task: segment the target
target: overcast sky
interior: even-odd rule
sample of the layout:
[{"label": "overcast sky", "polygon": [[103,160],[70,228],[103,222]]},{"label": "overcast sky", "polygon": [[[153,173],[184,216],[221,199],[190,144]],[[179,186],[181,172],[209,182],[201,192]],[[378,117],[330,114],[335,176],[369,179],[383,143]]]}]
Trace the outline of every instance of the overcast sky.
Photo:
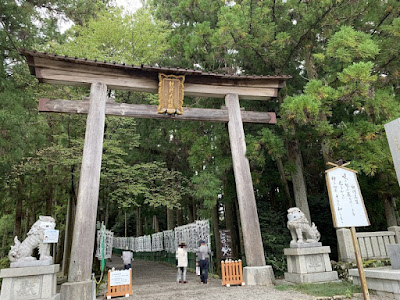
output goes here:
[{"label": "overcast sky", "polygon": [[124,7],[126,11],[131,13],[136,11],[136,10],[142,6],[140,0],[115,0],[115,1],[118,6],[122,6]]}]

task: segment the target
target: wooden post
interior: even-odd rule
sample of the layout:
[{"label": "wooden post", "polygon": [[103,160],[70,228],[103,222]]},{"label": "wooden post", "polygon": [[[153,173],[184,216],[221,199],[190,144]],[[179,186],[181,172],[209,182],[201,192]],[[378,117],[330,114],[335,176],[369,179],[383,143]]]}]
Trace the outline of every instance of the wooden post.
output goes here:
[{"label": "wooden post", "polygon": [[365,274],[363,268],[362,260],[360,251],[357,239],[356,230],[355,232],[355,227],[350,227],[351,234],[355,253],[356,261],[359,273],[361,286],[364,297],[364,300],[368,300],[370,299]]},{"label": "wooden post", "polygon": [[243,236],[246,259],[247,266],[265,266],[265,260],[257,210],[249,164],[248,160],[245,155],[246,150],[245,138],[239,102],[239,98],[237,94],[228,94],[225,98],[225,102],[228,109],[229,118],[228,127],[232,156],[236,186]]},{"label": "wooden post", "polygon": [[95,238],[96,220],[100,178],[100,174],[103,145],[103,141],[105,118],[105,107],[107,95],[107,85],[98,82],[91,85],[90,98],[90,105],[88,114],[80,177],[75,220],[74,225],[73,237],[68,282],[76,282],[89,281],[91,278],[93,258],[93,253]]}]

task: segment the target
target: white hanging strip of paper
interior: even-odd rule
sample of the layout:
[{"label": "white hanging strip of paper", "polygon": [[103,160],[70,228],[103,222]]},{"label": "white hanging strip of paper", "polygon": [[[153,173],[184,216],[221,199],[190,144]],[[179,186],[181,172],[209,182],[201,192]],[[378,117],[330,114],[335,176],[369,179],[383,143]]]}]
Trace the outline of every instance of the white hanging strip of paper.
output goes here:
[{"label": "white hanging strip of paper", "polygon": [[143,242],[144,248],[144,252],[149,252],[153,251],[151,249],[151,235],[146,235],[143,240],[145,241]]},{"label": "white hanging strip of paper", "polygon": [[210,240],[210,230],[209,221],[207,220],[199,220],[201,221],[196,221],[197,230],[198,238],[198,243],[203,240],[207,243],[209,247],[211,247]]},{"label": "white hanging strip of paper", "polygon": [[154,252],[165,250],[163,248],[163,232],[159,232],[151,235],[152,249],[153,253]]},{"label": "white hanging strip of paper", "polygon": [[175,235],[173,230],[168,230],[163,232],[164,238],[164,247],[167,252],[171,253],[175,252]]},{"label": "white hanging strip of paper", "polygon": [[112,231],[108,230],[106,230],[105,245],[105,258],[110,258],[112,257],[113,241],[113,237],[114,233]]},{"label": "white hanging strip of paper", "polygon": [[174,229],[175,235],[175,248],[174,246],[175,250],[176,250],[181,242],[186,242],[184,241],[183,232],[183,226],[179,226]]}]

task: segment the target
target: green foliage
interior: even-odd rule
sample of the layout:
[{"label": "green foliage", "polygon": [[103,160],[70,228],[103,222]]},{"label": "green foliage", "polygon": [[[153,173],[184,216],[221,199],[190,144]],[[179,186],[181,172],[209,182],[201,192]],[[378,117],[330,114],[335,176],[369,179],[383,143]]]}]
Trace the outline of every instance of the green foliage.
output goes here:
[{"label": "green foliage", "polygon": [[[5,209],[0,215],[0,232],[11,235],[17,199],[23,199],[24,211],[21,224],[30,223],[36,215],[50,210],[60,224],[64,223],[68,199],[76,200],[86,116],[37,114],[37,97],[77,100],[88,95],[87,89],[41,85],[30,75],[26,62],[18,53],[17,48],[35,49],[91,59],[195,68],[219,73],[268,75],[285,74],[292,76],[276,101],[240,101],[245,110],[276,111],[279,120],[277,126],[245,124],[246,140],[267,261],[280,273],[286,268],[281,248],[288,244],[289,235],[286,227],[285,213],[290,195],[294,190],[290,174],[296,170],[290,156],[295,151],[301,151],[311,214],[323,236],[333,236],[324,178],[325,162],[341,158],[352,162],[351,167],[357,170],[364,199],[376,229],[385,229],[382,200],[400,196],[399,189],[383,125],[400,116],[399,95],[400,2],[394,0],[344,1],[276,1],[154,0],[135,14],[125,14],[107,1],[6,1],[0,3],[1,26],[0,37],[0,166],[1,170],[0,203]],[[159,217],[161,229],[165,229],[165,209],[181,208],[186,222],[189,210],[210,211],[222,194],[221,203],[236,200],[235,189],[229,178],[232,166],[229,148],[229,139],[225,124],[131,119],[107,117],[99,199],[99,217],[122,232],[121,207],[127,212],[129,229],[135,230],[136,207],[141,207],[143,219],[150,220],[154,214]],[[122,91],[111,91],[117,102],[156,104],[158,96]],[[185,97],[185,106],[219,108],[224,104],[220,99],[205,99]],[[60,16],[74,22],[74,27],[61,34],[58,22]],[[326,241],[333,248],[336,244],[333,238]],[[297,141],[298,149],[291,148]]]},{"label": "green foliage", "polygon": [[198,175],[193,176],[192,180],[193,188],[193,196],[197,199],[204,201],[204,206],[206,210],[211,210],[215,206],[217,202],[218,196],[221,192],[221,186],[222,182],[215,174],[205,171],[201,171]]},{"label": "green foliage", "polygon": [[365,59],[373,59],[379,52],[379,47],[375,44],[370,35],[357,31],[352,28],[348,26],[342,26],[339,31],[334,34],[330,39],[327,46],[326,51],[326,55],[347,64],[351,63],[360,58]]},{"label": "green foliage", "polygon": [[163,22],[153,19],[150,10],[142,8],[132,15],[128,14],[122,14],[121,9],[112,9],[100,12],[95,18],[91,19],[86,23],[82,25],[75,25],[66,34],[69,36],[65,43],[50,43],[43,49],[50,51],[71,56],[83,57],[94,60],[93,59],[123,62],[129,64],[139,64],[143,63],[148,64],[157,63],[168,48],[166,41],[169,32]]}]

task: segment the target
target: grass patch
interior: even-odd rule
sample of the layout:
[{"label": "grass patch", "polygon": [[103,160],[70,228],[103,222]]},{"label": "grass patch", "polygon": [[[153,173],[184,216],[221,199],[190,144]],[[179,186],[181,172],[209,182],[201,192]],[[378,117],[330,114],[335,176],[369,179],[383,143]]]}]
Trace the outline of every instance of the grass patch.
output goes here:
[{"label": "grass patch", "polygon": [[361,293],[361,287],[354,285],[348,282],[332,282],[330,283],[321,283],[309,284],[287,285],[277,285],[275,288],[282,291],[289,291],[291,290],[296,291],[314,296],[319,296],[332,297],[336,295],[343,295],[347,297],[351,297],[355,293]]}]

